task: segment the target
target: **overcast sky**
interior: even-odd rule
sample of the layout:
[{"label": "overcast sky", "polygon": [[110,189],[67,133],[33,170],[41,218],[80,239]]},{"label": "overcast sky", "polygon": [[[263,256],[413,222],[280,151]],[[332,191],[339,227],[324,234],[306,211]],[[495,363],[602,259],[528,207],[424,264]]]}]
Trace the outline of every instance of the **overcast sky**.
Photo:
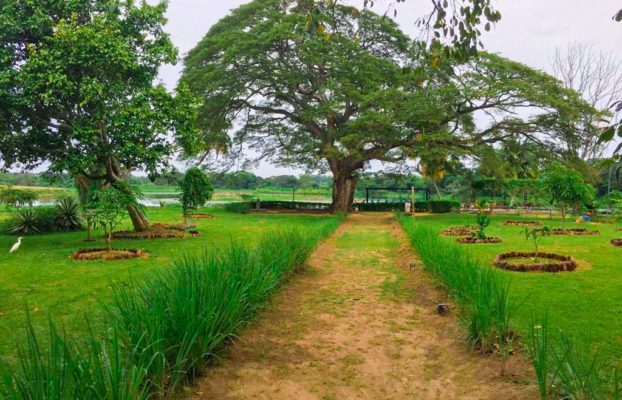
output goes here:
[{"label": "overcast sky", "polygon": [[[557,47],[564,47],[571,43],[576,42],[592,45],[595,50],[613,53],[622,59],[622,23],[615,23],[611,18],[622,5],[618,0],[493,0],[493,4],[502,14],[502,19],[491,32],[485,34],[483,40],[486,50],[526,64],[532,67],[551,72],[550,61]],[[168,21],[167,29],[182,55],[195,46],[213,24],[229,13],[231,9],[249,1],[243,0],[169,0]],[[430,0],[407,0],[397,6],[398,15],[396,19],[404,31],[412,36],[416,36],[418,31],[413,22],[425,12],[429,11]],[[162,68],[161,79],[171,88],[175,86],[181,70],[181,65]],[[286,173],[299,173],[299,171],[274,167],[269,165],[262,165],[254,172],[263,176]],[[395,2],[391,0],[376,0],[373,8],[381,14]],[[360,5],[363,1],[355,0],[347,0],[349,4]]]}]

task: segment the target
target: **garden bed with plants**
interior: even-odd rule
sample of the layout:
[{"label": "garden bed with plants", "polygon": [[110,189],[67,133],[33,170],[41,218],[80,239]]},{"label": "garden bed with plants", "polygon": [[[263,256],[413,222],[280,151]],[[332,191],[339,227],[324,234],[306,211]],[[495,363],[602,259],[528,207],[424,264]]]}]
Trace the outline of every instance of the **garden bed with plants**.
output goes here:
[{"label": "garden bed with plants", "polygon": [[148,254],[139,249],[117,249],[113,248],[109,249],[105,248],[85,248],[77,251],[72,256],[73,260],[84,261],[103,260],[108,261],[146,257]]},{"label": "garden bed with plants", "polygon": [[597,230],[589,230],[585,228],[578,228],[566,229],[556,228],[550,230],[550,234],[553,235],[598,235],[601,233]]},{"label": "garden bed with plants", "polygon": [[479,238],[475,236],[472,236],[468,237],[464,237],[456,239],[458,243],[465,244],[488,244],[501,243],[503,239],[496,237],[491,237]]},{"label": "garden bed with plants", "polygon": [[201,213],[196,213],[191,215],[192,218],[201,219],[209,219],[214,218],[214,216],[213,214]]},{"label": "garden bed with plants", "polygon": [[453,226],[449,228],[442,231],[441,230],[441,235],[444,236],[468,236],[473,235],[475,231],[479,229],[479,227],[477,226]]},{"label": "garden bed with plants", "polygon": [[503,225],[508,226],[538,226],[542,225],[542,223],[537,221],[507,221],[503,222]]},{"label": "garden bed with plants", "polygon": [[182,230],[176,229],[156,229],[158,228],[144,231],[133,231],[127,230],[114,232],[111,238],[118,239],[138,240],[153,239],[179,239],[193,237],[194,235],[189,231]]},{"label": "garden bed with plants", "polygon": [[498,255],[492,264],[498,268],[512,271],[525,272],[563,272],[576,270],[577,264],[575,260],[571,257],[552,253],[538,252],[511,252]]}]

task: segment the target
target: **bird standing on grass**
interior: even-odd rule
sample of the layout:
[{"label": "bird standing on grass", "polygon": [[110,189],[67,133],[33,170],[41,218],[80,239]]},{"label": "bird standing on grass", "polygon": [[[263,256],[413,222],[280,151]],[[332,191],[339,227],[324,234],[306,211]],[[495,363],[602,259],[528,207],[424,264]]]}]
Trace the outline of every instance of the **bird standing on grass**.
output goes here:
[{"label": "bird standing on grass", "polygon": [[18,237],[18,239],[16,243],[12,246],[9,252],[10,254],[16,252],[19,248],[21,244],[22,239],[23,239],[22,237]]}]

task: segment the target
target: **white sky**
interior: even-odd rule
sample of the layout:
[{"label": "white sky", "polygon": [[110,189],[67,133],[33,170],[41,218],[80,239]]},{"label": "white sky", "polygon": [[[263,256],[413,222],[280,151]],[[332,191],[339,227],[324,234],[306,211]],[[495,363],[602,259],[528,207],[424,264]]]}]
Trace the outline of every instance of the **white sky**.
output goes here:
[{"label": "white sky", "polygon": [[[485,34],[483,40],[486,50],[526,64],[532,67],[551,72],[550,61],[557,47],[564,47],[573,42],[585,43],[593,46],[595,50],[610,52],[622,59],[622,23],[613,22],[612,17],[622,6],[619,0],[493,0],[493,4],[502,14],[502,19],[491,32]],[[173,41],[183,55],[196,45],[214,23],[228,14],[231,9],[248,2],[247,0],[169,0],[167,31],[171,34]],[[406,33],[414,36],[419,32],[413,23],[419,16],[429,11],[430,0],[408,0],[397,5],[398,15],[396,19]],[[174,87],[181,71],[181,64],[174,66],[167,66],[161,70],[161,79],[170,87]],[[263,164],[254,171],[259,175],[266,176],[278,174],[296,174],[300,171]],[[394,0],[375,0],[374,11],[381,13],[393,4]],[[346,0],[349,4],[360,5],[362,0]]]}]

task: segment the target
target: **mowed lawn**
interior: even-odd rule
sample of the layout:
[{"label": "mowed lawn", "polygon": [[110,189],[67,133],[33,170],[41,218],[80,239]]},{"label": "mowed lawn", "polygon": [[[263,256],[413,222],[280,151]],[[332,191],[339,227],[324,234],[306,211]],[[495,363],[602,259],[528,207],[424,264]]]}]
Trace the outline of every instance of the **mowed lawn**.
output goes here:
[{"label": "mowed lawn", "polygon": [[[113,247],[124,248],[142,248],[150,254],[148,258],[117,261],[74,261],[69,256],[81,247],[100,247],[104,245],[100,232],[96,233],[97,243],[84,243],[86,232],[45,234],[25,237],[17,254],[9,255],[8,251],[16,240],[15,236],[0,235],[0,354],[10,354],[15,351],[15,343],[25,340],[25,312],[27,307],[37,332],[46,332],[48,316],[63,324],[68,334],[77,334],[87,329],[86,316],[91,324],[101,324],[98,302],[105,303],[112,295],[111,283],[121,284],[133,280],[139,282],[169,267],[173,261],[188,254],[199,254],[204,251],[213,251],[227,246],[234,242],[252,244],[256,242],[267,232],[282,229],[296,228],[310,233],[315,230],[323,230],[334,224],[336,218],[328,215],[284,215],[232,214],[217,208],[203,210],[212,213],[216,218],[195,220],[201,236],[197,238],[157,240],[113,240]],[[147,212],[151,222],[182,223],[180,207],[168,206],[163,208],[148,208]],[[130,229],[129,223],[125,223],[118,229]],[[4,212],[0,212],[0,221],[9,215]]]},{"label": "mowed lawn", "polygon": [[[533,317],[542,317],[547,309],[552,333],[561,330],[565,333],[591,341],[593,345],[598,347],[600,354],[609,361],[618,363],[622,355],[622,248],[612,246],[609,240],[622,237],[622,232],[615,230],[622,228],[621,224],[590,223],[578,224],[568,220],[567,228],[578,227],[599,230],[601,234],[593,236],[550,236],[542,239],[540,250],[574,256],[580,263],[579,271],[560,273],[526,273],[501,271],[510,281],[512,298],[517,307],[514,311],[514,327],[523,333],[527,333]],[[533,245],[525,240],[524,227],[501,225],[505,220],[537,220],[553,228],[561,226],[561,219],[556,219],[494,215],[486,232],[488,236],[497,236],[503,238],[503,243],[460,245],[487,265],[491,265],[497,254],[514,251],[533,251]],[[453,225],[476,225],[473,214],[445,214],[443,215],[417,216],[415,221],[430,224],[439,231]],[[456,238],[447,238],[448,242]]]}]

